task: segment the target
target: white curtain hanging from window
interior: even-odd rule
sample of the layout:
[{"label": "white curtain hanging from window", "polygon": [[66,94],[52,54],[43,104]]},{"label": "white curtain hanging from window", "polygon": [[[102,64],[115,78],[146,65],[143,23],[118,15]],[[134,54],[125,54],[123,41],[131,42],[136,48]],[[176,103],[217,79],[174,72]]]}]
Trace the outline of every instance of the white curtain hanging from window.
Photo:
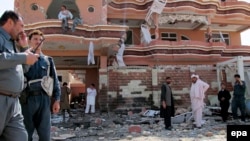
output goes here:
[{"label": "white curtain hanging from window", "polygon": [[148,25],[142,24],[141,27],[142,41],[143,42],[147,44],[149,44],[152,40],[151,35],[147,26]]},{"label": "white curtain hanging from window", "polygon": [[126,66],[126,65],[123,60],[123,56],[125,48],[125,44],[123,43],[122,43],[120,48],[119,49],[117,54],[116,55],[118,66],[121,67]]},{"label": "white curtain hanging from window", "polygon": [[94,45],[92,41],[91,40],[89,46],[88,59],[88,65],[93,64],[95,64],[94,53]]}]

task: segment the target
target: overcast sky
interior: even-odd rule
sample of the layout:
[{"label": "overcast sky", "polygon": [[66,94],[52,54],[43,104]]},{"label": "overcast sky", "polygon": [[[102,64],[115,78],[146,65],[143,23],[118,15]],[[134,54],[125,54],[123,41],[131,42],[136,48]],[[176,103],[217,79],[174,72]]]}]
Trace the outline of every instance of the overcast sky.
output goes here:
[{"label": "overcast sky", "polygon": [[[14,2],[14,0],[0,0],[1,5],[0,6],[0,15],[2,15],[2,13],[6,10],[13,10]],[[248,30],[247,30],[241,33],[241,39],[242,45],[250,45],[250,38],[249,40],[250,36],[250,29]],[[250,2],[250,0],[238,0],[241,1],[245,1]]]}]

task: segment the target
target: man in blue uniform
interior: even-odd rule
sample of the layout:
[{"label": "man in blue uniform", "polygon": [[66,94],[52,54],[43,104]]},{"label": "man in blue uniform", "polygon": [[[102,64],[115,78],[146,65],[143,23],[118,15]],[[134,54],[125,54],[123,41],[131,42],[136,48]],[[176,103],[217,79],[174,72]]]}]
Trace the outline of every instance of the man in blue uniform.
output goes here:
[{"label": "man in blue uniform", "polygon": [[[22,65],[30,65],[34,64],[37,60],[39,55],[32,53],[28,50],[22,53],[19,52],[14,44],[17,43],[21,47],[27,47],[28,43],[23,29],[24,25],[22,18],[19,15],[12,11],[5,11],[0,18],[0,141],[27,141],[27,133],[24,127],[23,122],[23,117],[21,113],[21,109],[18,98],[20,94],[24,87],[24,79]],[[18,40],[18,42],[15,41]]]},{"label": "man in blue uniform", "polygon": [[42,87],[41,83],[41,79],[49,72],[49,76],[50,76],[54,79],[53,88],[53,92],[52,96],[55,100],[52,107],[53,113],[58,113],[60,106],[60,96],[61,92],[60,88],[60,84],[58,80],[53,60],[52,58],[44,55],[41,50],[42,44],[44,37],[42,32],[38,30],[34,30],[28,36],[30,48],[31,48],[33,52],[40,55],[38,61],[33,65],[29,67],[28,71],[24,73],[28,83],[27,84],[26,92],[27,96],[27,101],[24,103],[22,103],[22,111],[24,118],[24,122],[26,129],[28,133],[28,141],[32,141],[32,136],[36,128],[39,137],[39,141],[50,141],[50,133],[51,123],[50,116],[51,118],[50,103],[50,96],[46,93]]},{"label": "man in blue uniform", "polygon": [[237,115],[238,117],[237,113],[239,107],[241,114],[241,121],[245,121],[245,94],[246,86],[245,82],[240,79],[240,75],[239,74],[235,74],[234,76],[235,80],[233,96],[231,107],[232,108],[233,118],[236,119],[238,118]]}]

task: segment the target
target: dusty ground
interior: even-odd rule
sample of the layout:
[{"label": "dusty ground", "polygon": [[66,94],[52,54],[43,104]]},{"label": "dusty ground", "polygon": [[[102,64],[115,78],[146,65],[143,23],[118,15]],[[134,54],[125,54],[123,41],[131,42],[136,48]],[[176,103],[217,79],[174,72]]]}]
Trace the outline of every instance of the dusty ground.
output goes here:
[{"label": "dusty ground", "polygon": [[[215,115],[209,116],[205,116],[204,119],[206,122],[201,129],[193,128],[193,125],[190,121],[189,123],[173,124],[173,130],[171,131],[165,130],[164,127],[163,121],[153,121],[157,118],[146,118],[139,115],[135,114],[132,116],[124,115],[120,115],[112,113],[109,114],[105,113],[101,114],[97,112],[96,114],[86,115],[82,114],[84,110],[77,110],[73,112],[74,118],[65,119],[68,121],[60,121],[62,116],[58,115],[52,118],[53,124],[51,129],[52,141],[54,137],[69,136],[74,136],[63,140],[68,141],[110,141],[114,140],[121,141],[209,141],[226,141],[226,126],[228,125],[245,124],[250,125],[250,122],[242,123],[238,121],[229,120],[227,123],[222,122],[220,117]],[[132,132],[131,134],[128,128],[135,124],[141,126],[141,132],[139,133]],[[138,124],[142,119],[145,121],[145,119],[150,122],[142,122]],[[37,135],[34,135],[35,141],[38,139]]]}]

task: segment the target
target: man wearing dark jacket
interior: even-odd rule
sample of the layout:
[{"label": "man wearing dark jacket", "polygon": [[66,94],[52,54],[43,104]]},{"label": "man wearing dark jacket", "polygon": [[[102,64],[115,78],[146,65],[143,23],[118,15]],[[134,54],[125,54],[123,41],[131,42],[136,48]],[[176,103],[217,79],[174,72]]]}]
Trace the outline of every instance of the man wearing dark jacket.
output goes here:
[{"label": "man wearing dark jacket", "polygon": [[226,87],[224,83],[221,84],[221,89],[218,94],[218,99],[220,103],[221,111],[221,113],[222,119],[225,123],[228,117],[228,110],[230,103],[229,101],[231,98],[230,92],[227,90],[226,91]]},{"label": "man wearing dark jacket", "polygon": [[167,77],[166,79],[166,83],[163,84],[161,88],[161,117],[164,118],[165,128],[166,130],[170,130],[172,129],[171,122],[171,116],[174,116],[174,104],[172,92],[170,85],[172,81],[170,77]]},{"label": "man wearing dark jacket", "polygon": [[246,87],[245,82],[240,79],[240,75],[239,74],[235,74],[234,77],[235,79],[234,90],[232,102],[232,108],[233,118],[235,119],[239,118],[237,116],[238,107],[240,109],[241,113],[241,121],[245,121],[245,93]]},{"label": "man wearing dark jacket", "polygon": [[24,74],[26,76],[28,84],[26,89],[27,99],[26,103],[22,103],[22,111],[24,118],[24,122],[26,129],[28,133],[28,141],[33,141],[33,135],[35,128],[39,137],[39,141],[50,141],[51,118],[50,103],[51,98],[42,87],[42,78],[45,76],[51,76],[54,82],[53,85],[53,92],[52,96],[55,100],[52,107],[52,112],[56,114],[59,112],[60,106],[60,97],[61,93],[60,84],[57,75],[54,63],[53,58],[50,57],[43,54],[42,51],[43,40],[44,38],[43,33],[39,30],[34,30],[29,33],[28,39],[30,47],[34,53],[41,55],[40,56],[37,62],[29,67]]}]

